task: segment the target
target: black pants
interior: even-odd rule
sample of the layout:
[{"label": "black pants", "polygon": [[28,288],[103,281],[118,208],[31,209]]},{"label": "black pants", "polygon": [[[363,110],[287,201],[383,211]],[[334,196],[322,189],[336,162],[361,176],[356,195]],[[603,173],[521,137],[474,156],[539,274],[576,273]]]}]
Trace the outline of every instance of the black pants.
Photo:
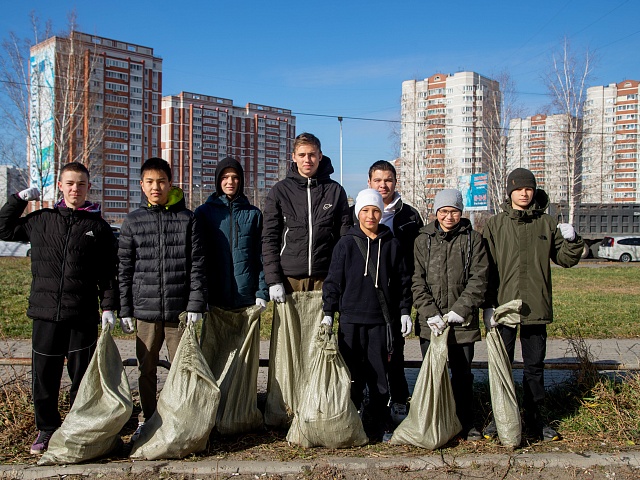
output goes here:
[{"label": "black pants", "polygon": [[387,421],[389,409],[387,405],[389,397],[387,374],[388,355],[386,343],[386,325],[376,325],[339,323],[338,339],[339,349],[351,374],[351,398],[356,407],[360,408],[363,398],[365,384],[369,389],[369,407],[374,417],[382,423]]},{"label": "black pants", "polygon": [[[474,355],[474,343],[467,343],[469,344],[448,345],[448,354],[449,366],[451,370],[451,381],[454,398],[456,405],[456,414],[461,423],[465,433],[474,426],[474,409],[473,386],[474,375],[472,374],[471,367]],[[423,358],[425,357],[430,344],[430,340],[420,337],[420,345]]]},{"label": "black pants", "polygon": [[388,367],[388,380],[390,395],[390,401],[393,403],[399,403],[406,404],[409,397],[409,390],[404,368],[404,352],[405,340],[401,332],[401,325],[399,321],[393,324],[393,352]]},{"label": "black pants", "polygon": [[[526,415],[537,416],[539,407],[543,402],[545,398],[544,375],[544,362],[546,354],[546,341],[547,337],[546,325],[520,325],[520,336],[524,368],[523,373],[523,407]],[[517,329],[498,325],[499,332],[502,338],[510,360],[513,364]]]},{"label": "black pants", "polygon": [[96,346],[98,330],[96,323],[84,321],[76,322],[55,322],[35,319],[33,323],[32,340],[32,387],[36,426],[38,430],[53,431],[61,425],[61,418],[58,408],[58,399],[65,358],[67,358],[67,371],[71,380],[70,397],[71,405],[74,402],[80,383],[89,364]]}]

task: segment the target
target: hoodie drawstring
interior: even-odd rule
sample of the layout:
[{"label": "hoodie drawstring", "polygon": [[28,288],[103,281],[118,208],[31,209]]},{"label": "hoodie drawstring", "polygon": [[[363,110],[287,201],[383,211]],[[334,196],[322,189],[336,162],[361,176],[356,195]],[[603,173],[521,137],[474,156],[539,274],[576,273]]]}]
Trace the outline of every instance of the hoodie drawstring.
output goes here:
[{"label": "hoodie drawstring", "polygon": [[[381,245],[379,241],[379,245],[377,255],[376,275],[375,282],[375,288],[378,288],[379,270]],[[367,252],[365,264],[365,269],[364,276],[367,276],[368,269],[368,265],[370,250],[370,245],[371,241],[369,237],[367,237]]]}]

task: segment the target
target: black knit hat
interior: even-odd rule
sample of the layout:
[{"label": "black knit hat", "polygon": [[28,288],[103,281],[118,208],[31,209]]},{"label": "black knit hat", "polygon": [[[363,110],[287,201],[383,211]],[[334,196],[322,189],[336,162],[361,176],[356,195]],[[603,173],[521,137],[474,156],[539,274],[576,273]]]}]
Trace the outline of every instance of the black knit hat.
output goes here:
[{"label": "black knit hat", "polygon": [[530,170],[523,168],[516,168],[508,175],[507,182],[507,191],[508,197],[511,197],[511,194],[514,190],[528,187],[533,189],[535,191],[537,187],[536,181],[534,175]]}]

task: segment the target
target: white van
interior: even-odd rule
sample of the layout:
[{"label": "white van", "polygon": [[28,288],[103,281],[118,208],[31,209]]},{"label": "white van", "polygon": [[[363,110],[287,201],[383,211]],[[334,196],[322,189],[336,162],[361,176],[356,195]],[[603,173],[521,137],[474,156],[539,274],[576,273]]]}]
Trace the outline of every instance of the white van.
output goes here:
[{"label": "white van", "polygon": [[598,251],[598,257],[611,260],[618,260],[622,262],[640,261],[640,236],[606,236],[600,244]]},{"label": "white van", "polygon": [[7,256],[30,257],[31,255],[31,246],[30,242],[25,242],[3,241],[0,240],[0,256]]}]

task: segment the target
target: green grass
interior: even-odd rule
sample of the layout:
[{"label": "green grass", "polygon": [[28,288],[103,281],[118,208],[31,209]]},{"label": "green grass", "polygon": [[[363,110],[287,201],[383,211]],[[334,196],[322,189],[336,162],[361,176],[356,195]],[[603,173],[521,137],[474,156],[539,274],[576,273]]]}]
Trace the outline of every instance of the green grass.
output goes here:
[{"label": "green grass", "polygon": [[[633,264],[625,266],[614,266],[568,269],[552,268],[554,291],[554,323],[549,326],[548,331],[550,337],[580,336],[584,338],[637,338],[640,334],[637,324],[640,314],[640,269],[638,265]],[[0,257],[0,337],[17,338],[29,338],[31,334],[31,322],[26,316],[31,278],[29,258]],[[273,314],[273,305],[269,304],[268,308],[262,315],[260,332],[263,339],[269,338]],[[118,327],[115,335],[121,335]]]}]

